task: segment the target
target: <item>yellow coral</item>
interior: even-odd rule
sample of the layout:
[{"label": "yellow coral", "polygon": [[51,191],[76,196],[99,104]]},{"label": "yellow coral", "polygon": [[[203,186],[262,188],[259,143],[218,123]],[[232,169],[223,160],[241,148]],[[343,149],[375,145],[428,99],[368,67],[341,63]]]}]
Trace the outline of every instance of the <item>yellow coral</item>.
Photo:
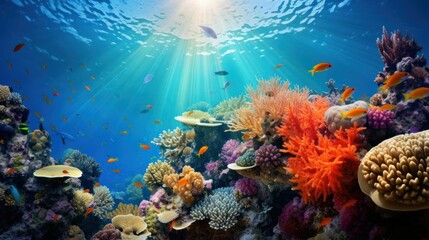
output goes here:
[{"label": "yellow coral", "polygon": [[164,178],[164,182],[168,188],[173,188],[173,192],[179,196],[186,205],[191,205],[195,199],[195,196],[199,195],[203,191],[204,187],[204,179],[200,172],[195,172],[193,168],[189,166],[184,166],[184,167],[180,176],[184,179],[186,179],[186,183],[182,184],[178,184],[179,180],[179,175],[175,174],[171,174],[165,177]]},{"label": "yellow coral", "polygon": [[118,215],[126,215],[131,214],[135,216],[141,216],[141,212],[138,209],[138,205],[128,204],[119,203],[118,207],[116,209],[111,212],[107,213],[107,217],[109,218],[113,218]]},{"label": "yellow coral", "polygon": [[174,170],[168,163],[162,162],[158,160],[157,162],[149,164],[148,169],[147,167],[146,172],[144,175],[144,180],[147,186],[150,190],[153,190],[157,188],[162,186],[163,182],[164,176],[167,175],[174,173]]},{"label": "yellow coral", "polygon": [[0,102],[3,102],[8,100],[11,92],[10,93],[10,88],[8,86],[4,85],[0,85]]},{"label": "yellow coral", "polygon": [[81,190],[76,190],[75,192],[74,190],[74,195],[73,197],[72,204],[80,214],[83,214],[90,205],[94,200],[94,198],[92,194],[85,192]]}]

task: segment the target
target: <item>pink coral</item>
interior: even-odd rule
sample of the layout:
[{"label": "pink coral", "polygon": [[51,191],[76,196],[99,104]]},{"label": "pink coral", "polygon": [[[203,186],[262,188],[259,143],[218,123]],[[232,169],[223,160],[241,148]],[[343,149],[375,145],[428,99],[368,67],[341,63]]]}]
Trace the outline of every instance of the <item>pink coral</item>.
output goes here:
[{"label": "pink coral", "polygon": [[249,178],[240,178],[235,184],[235,188],[245,195],[251,197],[256,195],[258,191],[258,184],[256,180]]},{"label": "pink coral", "polygon": [[393,119],[394,117],[394,112],[390,111],[380,110],[377,108],[373,108],[368,111],[367,117],[368,121],[368,126],[374,129],[384,129],[389,127],[393,125],[394,123]]},{"label": "pink coral", "polygon": [[240,145],[240,142],[236,140],[232,139],[229,139],[223,146],[221,152],[221,158],[226,161],[227,164],[234,163],[236,159],[240,156],[240,154],[237,150],[237,149]]}]

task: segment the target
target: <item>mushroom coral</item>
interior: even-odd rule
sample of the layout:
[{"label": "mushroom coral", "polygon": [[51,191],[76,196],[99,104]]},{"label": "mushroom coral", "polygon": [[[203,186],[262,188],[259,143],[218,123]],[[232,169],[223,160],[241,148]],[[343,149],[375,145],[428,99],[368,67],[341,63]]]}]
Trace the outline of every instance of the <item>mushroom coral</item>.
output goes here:
[{"label": "mushroom coral", "polygon": [[356,156],[359,137],[359,132],[365,128],[355,126],[344,130],[341,128],[332,135],[323,135],[320,131],[326,128],[324,121],[324,113],[328,107],[327,99],[319,98],[313,102],[307,101],[296,102],[285,105],[285,114],[282,120],[282,125],[278,128],[279,134],[284,140],[282,152],[293,154],[288,159],[286,170],[294,176],[289,181],[295,184],[293,190],[299,190],[304,202],[315,202],[322,198],[325,202],[329,196],[344,194],[346,185],[352,183],[355,179],[355,175],[360,159]]}]

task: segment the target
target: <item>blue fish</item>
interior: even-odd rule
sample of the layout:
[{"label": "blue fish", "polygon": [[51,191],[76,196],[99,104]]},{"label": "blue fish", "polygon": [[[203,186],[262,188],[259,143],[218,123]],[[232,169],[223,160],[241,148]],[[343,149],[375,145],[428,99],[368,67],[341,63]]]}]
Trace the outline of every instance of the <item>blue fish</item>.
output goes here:
[{"label": "blue fish", "polygon": [[56,134],[59,135],[62,141],[63,145],[65,145],[65,141],[66,139],[70,141],[74,141],[75,140],[73,136],[65,132],[62,132],[56,131]]},{"label": "blue fish", "polygon": [[217,39],[217,35],[216,33],[211,27],[200,25],[200,26],[204,32],[204,34],[208,37],[215,39]]},{"label": "blue fish", "polygon": [[17,202],[15,203],[20,203],[21,199],[21,197],[18,191],[15,186],[11,185],[10,188],[11,194],[14,199]]},{"label": "blue fish", "polygon": [[153,74],[147,74],[146,77],[145,77],[143,82],[145,83],[143,84],[146,84],[150,82],[150,80],[151,82],[153,78]]}]

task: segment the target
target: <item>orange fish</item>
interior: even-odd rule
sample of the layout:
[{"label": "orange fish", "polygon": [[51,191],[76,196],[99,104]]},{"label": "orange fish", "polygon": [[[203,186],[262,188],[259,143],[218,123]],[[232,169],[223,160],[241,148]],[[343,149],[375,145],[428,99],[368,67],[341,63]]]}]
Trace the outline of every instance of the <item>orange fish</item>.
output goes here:
[{"label": "orange fish", "polygon": [[172,230],[175,223],[175,220],[174,220],[170,223],[168,232],[170,233]]},{"label": "orange fish", "polygon": [[196,136],[196,134],[194,133],[190,133],[189,132],[188,137],[192,138]]},{"label": "orange fish", "polygon": [[20,43],[18,44],[14,47],[13,52],[16,52],[20,50],[21,48],[22,50],[22,47],[26,44],[24,43]]},{"label": "orange fish", "polygon": [[197,154],[198,158],[199,157],[203,154],[208,150],[208,146],[204,146],[200,148]]},{"label": "orange fish", "polygon": [[125,130],[120,132],[122,135],[125,135],[129,133]]},{"label": "orange fish", "polygon": [[109,158],[107,161],[108,163],[112,163],[118,161],[118,158]]},{"label": "orange fish", "polygon": [[279,68],[283,66],[283,64],[278,64],[274,66],[273,69],[274,70]]},{"label": "orange fish", "polygon": [[90,191],[90,189],[86,189],[82,192],[89,193]]},{"label": "orange fish", "polygon": [[351,88],[347,87],[342,94],[340,99],[339,100],[340,103],[344,104],[345,100],[346,100],[352,95],[355,90],[355,88]]},{"label": "orange fish", "polygon": [[429,88],[425,87],[421,87],[413,90],[404,94],[405,102],[411,100],[422,99],[428,96],[429,96]]},{"label": "orange fish", "polygon": [[54,218],[53,219],[54,222],[57,222],[60,216],[59,214],[55,214]]},{"label": "orange fish", "polygon": [[193,114],[194,112],[195,111],[190,111],[186,114],[189,116]]},{"label": "orange fish", "polygon": [[142,188],[143,186],[143,184],[139,182],[134,182],[134,185],[138,188]]},{"label": "orange fish", "polygon": [[91,91],[91,88],[87,85],[85,85],[85,88],[89,91]]},{"label": "orange fish", "polygon": [[156,124],[162,124],[162,122],[158,119],[153,121],[155,125]]},{"label": "orange fish", "polygon": [[331,64],[326,62],[321,62],[323,63],[320,63],[314,66],[313,68],[314,69],[307,71],[312,73],[312,75],[313,77],[315,72],[320,72],[325,71],[332,67],[332,65]]},{"label": "orange fish", "polygon": [[13,174],[15,170],[15,168],[13,167],[11,168],[9,168],[6,173],[7,174]]},{"label": "orange fish", "polygon": [[140,144],[140,148],[141,148],[145,150],[150,150],[150,146],[146,144]]},{"label": "orange fish", "polygon": [[350,207],[354,206],[357,202],[357,201],[356,199],[352,199],[348,201],[343,205],[341,206],[340,211],[341,211],[349,207]]},{"label": "orange fish", "polygon": [[188,179],[183,177],[183,178],[180,179],[176,185],[176,187],[179,187],[184,185],[188,183],[189,182]]},{"label": "orange fish", "polygon": [[251,138],[249,134],[247,132],[243,134],[242,139],[243,141],[247,141]]},{"label": "orange fish", "polygon": [[320,222],[319,227],[322,227],[327,225],[331,222],[333,218],[331,217],[326,217]]},{"label": "orange fish", "polygon": [[95,208],[91,207],[87,209],[84,215],[84,218],[91,213],[94,209]]},{"label": "orange fish", "polygon": [[409,74],[410,73],[404,72],[396,72],[388,77],[384,82],[384,85],[379,87],[378,90],[381,91],[381,90],[384,91],[391,87],[398,85],[404,81]]},{"label": "orange fish", "polygon": [[70,173],[66,170],[61,171],[65,174],[69,174]]},{"label": "orange fish", "polygon": [[41,118],[41,114],[39,112],[35,111],[34,114],[39,118]]},{"label": "orange fish", "polygon": [[97,182],[97,183],[94,184],[94,187],[100,187],[101,185],[101,184]]},{"label": "orange fish", "polygon": [[118,169],[113,170],[114,173],[120,173],[120,170]]},{"label": "orange fish", "polygon": [[376,110],[380,111],[390,111],[396,108],[396,105],[392,104],[385,104],[383,105]]},{"label": "orange fish", "polygon": [[340,112],[341,116],[341,119],[350,118],[359,118],[367,114],[367,109],[363,108],[355,108],[345,112]]},{"label": "orange fish", "polygon": [[152,109],[153,107],[154,106],[149,104],[145,106],[147,107],[146,108]]},{"label": "orange fish", "polygon": [[66,117],[62,115],[61,117],[63,121],[67,121],[67,118]]}]

